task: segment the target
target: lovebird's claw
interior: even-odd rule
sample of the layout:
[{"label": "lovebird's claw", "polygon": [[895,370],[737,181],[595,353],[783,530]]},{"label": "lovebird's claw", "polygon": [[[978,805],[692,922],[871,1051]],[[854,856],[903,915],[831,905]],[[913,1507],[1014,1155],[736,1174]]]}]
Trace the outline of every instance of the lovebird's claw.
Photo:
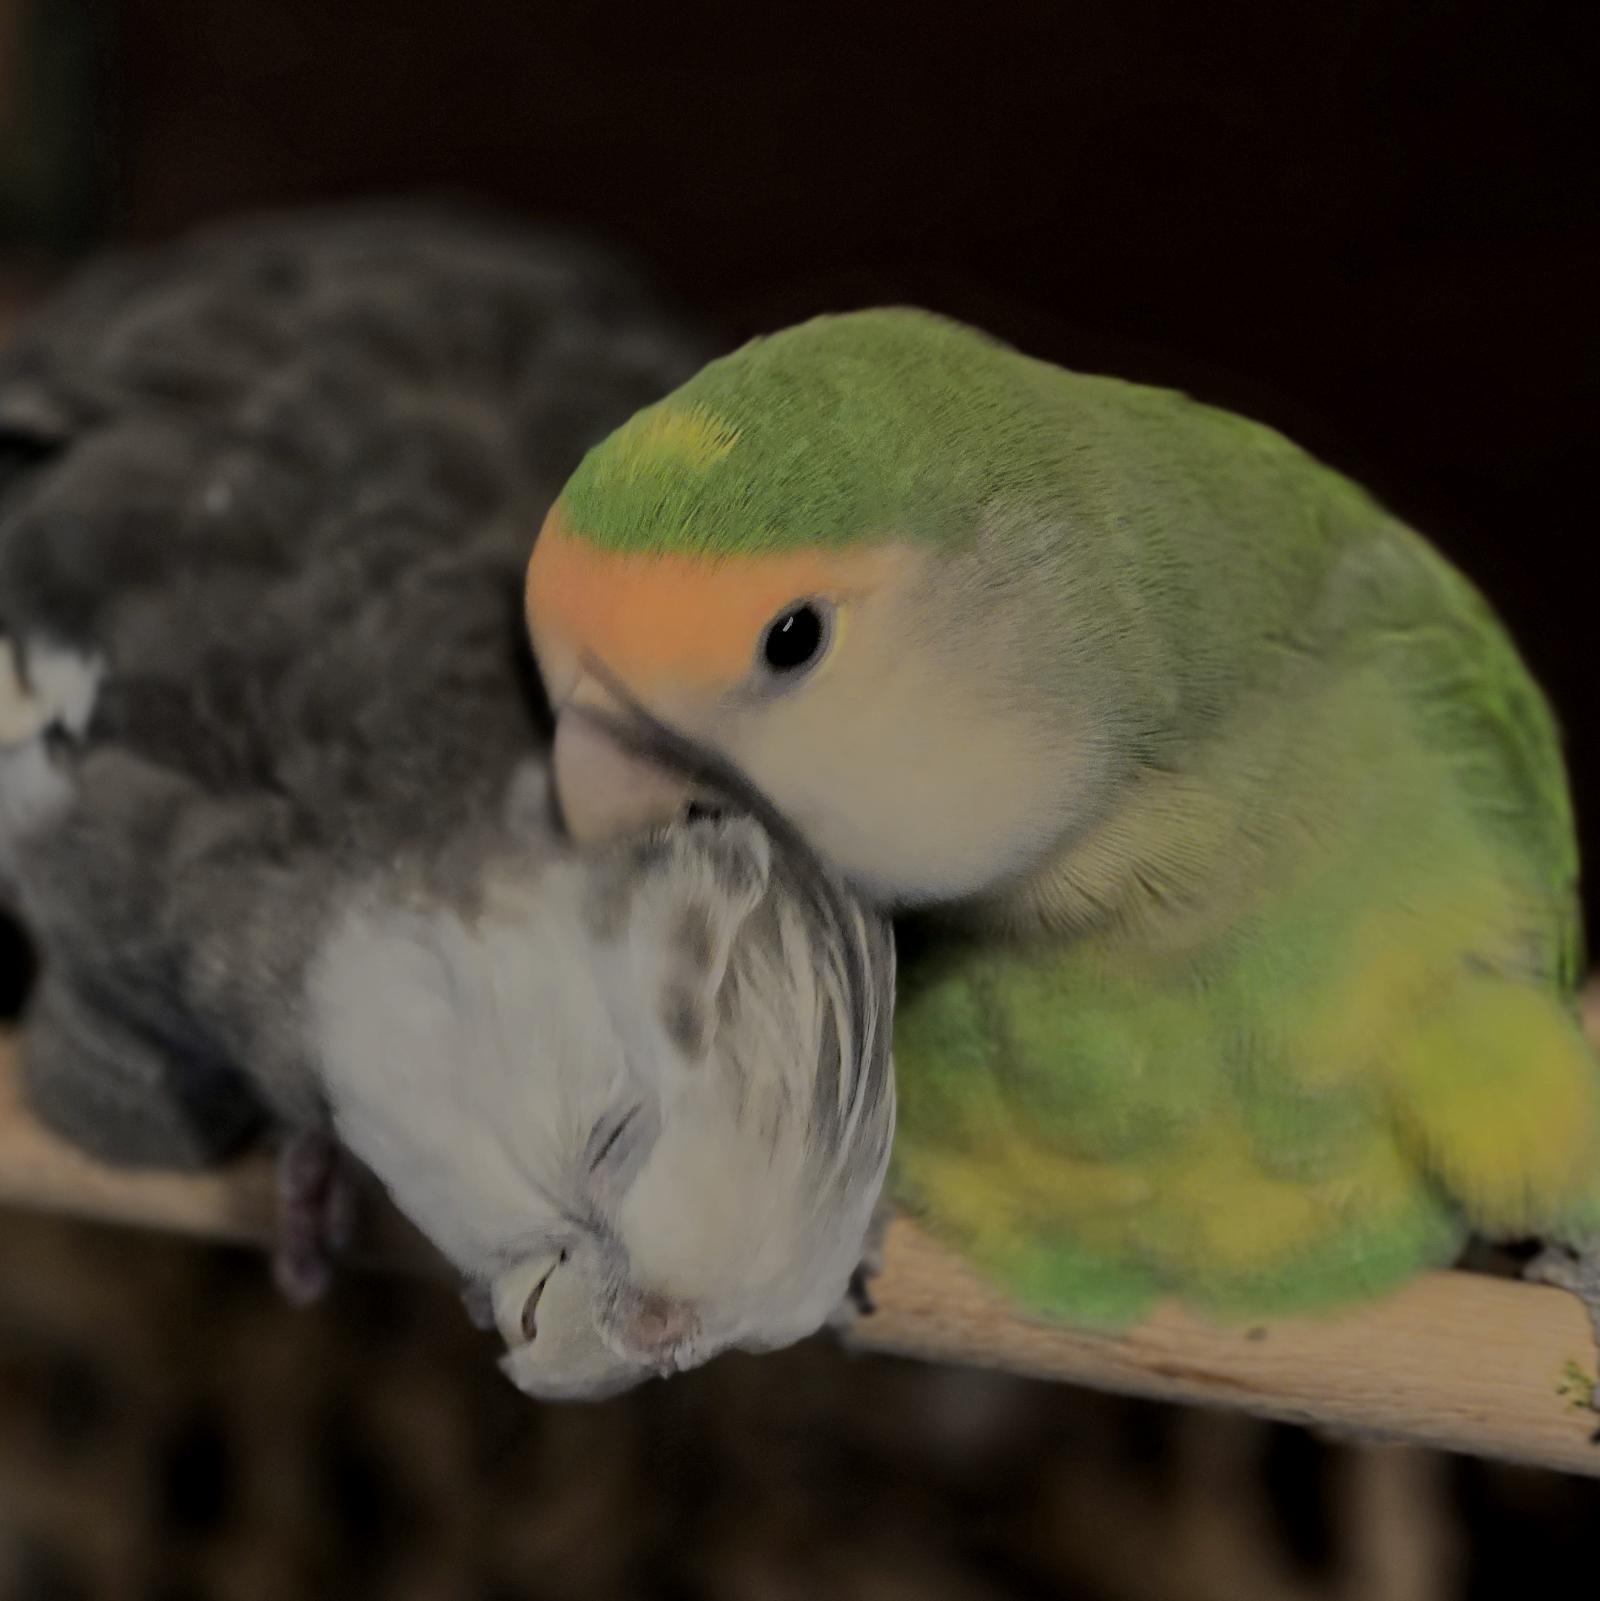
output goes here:
[{"label": "lovebird's claw", "polygon": [[[1568,1291],[1582,1301],[1589,1315],[1596,1346],[1597,1370],[1600,1370],[1600,1242],[1592,1241],[1581,1247],[1550,1245],[1528,1264],[1525,1277]],[[1600,1413],[1600,1379],[1596,1379],[1590,1402],[1592,1409]]]}]

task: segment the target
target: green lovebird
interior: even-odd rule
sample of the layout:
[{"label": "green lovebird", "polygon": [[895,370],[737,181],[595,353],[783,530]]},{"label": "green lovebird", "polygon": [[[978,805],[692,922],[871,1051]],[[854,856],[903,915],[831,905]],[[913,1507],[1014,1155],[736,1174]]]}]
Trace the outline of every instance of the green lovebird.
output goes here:
[{"label": "green lovebird", "polygon": [[817,318],[720,358],[593,449],[567,484],[534,545],[526,595],[533,644],[557,712],[557,795],[580,838],[632,827],[681,801],[682,783],[616,738],[615,709],[630,701],[743,775],[833,864],[903,915],[894,1200],[1030,1309],[1084,1326],[1120,1327],[1166,1295],[1225,1317],[1304,1312],[1373,1293],[1456,1257],[1469,1234],[1565,1242],[1568,1275],[1594,1286],[1587,1245],[1600,1230],[1600,1069],[1581,1036],[1573,994],[1582,961],[1574,831],[1557,730],[1547,704],[1487,605],[1460,573],[1369,496],[1268,428],[1167,391],[1062,370],[930,313],[899,309]]}]

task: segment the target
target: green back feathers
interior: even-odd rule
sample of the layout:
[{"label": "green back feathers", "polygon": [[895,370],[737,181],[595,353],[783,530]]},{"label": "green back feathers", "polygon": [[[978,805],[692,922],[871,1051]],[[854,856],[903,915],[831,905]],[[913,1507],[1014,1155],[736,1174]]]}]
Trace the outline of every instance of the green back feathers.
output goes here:
[{"label": "green back feathers", "polygon": [[1035,388],[1051,370],[973,331],[928,313],[893,309],[823,317],[751,343],[707,367],[666,399],[644,410],[589,453],[563,491],[561,504],[570,527],[605,549],[727,554],[849,544],[894,533],[950,545],[971,538],[983,507],[999,494],[1028,490],[1059,444]]}]

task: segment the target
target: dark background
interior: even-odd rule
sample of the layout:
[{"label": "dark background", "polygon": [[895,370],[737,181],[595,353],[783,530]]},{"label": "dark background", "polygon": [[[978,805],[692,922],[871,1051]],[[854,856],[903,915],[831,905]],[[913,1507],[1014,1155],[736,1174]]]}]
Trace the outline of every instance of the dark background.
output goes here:
[{"label": "dark background", "polygon": [[1177,386],[1268,421],[1373,488],[1474,575],[1506,617],[1567,725],[1586,844],[1599,846],[1600,717],[1591,688],[1588,564],[1600,419],[1600,7],[1587,0],[1222,0],[1020,0],[983,6],[817,3],[803,7],[696,0],[618,6],[493,0],[9,0],[36,48],[11,102],[33,100],[10,213],[9,241],[68,255],[107,238],[155,238],[239,208],[422,190],[464,194],[584,227],[625,248],[731,341],[823,309],[908,300],[956,314],[1064,364]]},{"label": "dark background", "polygon": [[241,206],[430,187],[463,191],[587,226],[630,249],[732,340],[825,308],[908,300],[956,314],[1064,364],[1173,385],[1271,422],[1377,491],[1475,576],[1505,615],[1566,723],[1589,855],[1600,849],[1600,714],[1593,691],[1589,565],[1600,410],[1600,137],[1600,7],[1587,0],[1112,1],[1103,3],[749,5],[720,0],[613,6],[500,0],[128,0],[101,29],[101,70],[112,92],[100,158],[110,228],[144,238]]},{"label": "dark background", "polygon": [[[1273,423],[1377,491],[1479,581],[1509,622],[1566,724],[1587,854],[1600,848],[1600,710],[1595,706],[1589,571],[1600,398],[1600,4],[1422,0],[1118,0],[973,6],[534,3],[526,0],[0,0],[0,322],[86,250],[261,206],[427,191],[467,195],[580,226],[625,249],[730,342],[822,309],[904,300],[951,312],[1067,365],[1177,386]],[[0,1601],[214,1601],[318,1596],[538,1601],[551,1597],[1015,1601],[1058,1595],[1124,1601],[1491,1601],[1543,1571],[1587,1572],[1600,1496],[1595,1484],[1450,1459],[1328,1445],[1289,1428],[842,1355],[824,1346],[713,1367],[593,1410],[531,1407],[500,1381],[452,1305],[377,1279],[348,1282],[324,1313],[296,1317],[272,1301],[258,1260],[49,1222],[0,1217]],[[21,971],[0,949],[0,992]]]}]

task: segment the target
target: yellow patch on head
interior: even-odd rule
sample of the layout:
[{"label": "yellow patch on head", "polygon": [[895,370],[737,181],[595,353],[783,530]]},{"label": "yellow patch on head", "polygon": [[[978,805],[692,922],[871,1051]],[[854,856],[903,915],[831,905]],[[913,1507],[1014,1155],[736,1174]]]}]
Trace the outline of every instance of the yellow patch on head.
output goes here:
[{"label": "yellow patch on head", "polygon": [[801,598],[823,597],[841,604],[885,573],[895,553],[880,549],[786,551],[772,555],[742,556],[664,553],[650,555],[599,548],[568,529],[559,507],[551,510],[535,545],[527,576],[525,609],[534,645],[547,672],[557,657],[575,674],[583,657],[591,655],[643,695],[668,686],[720,689],[733,686],[751,670],[764,629],[784,607]]},{"label": "yellow patch on head", "polygon": [[739,430],[721,420],[701,405],[682,409],[664,408],[650,413],[624,429],[614,438],[611,448],[615,470],[625,481],[642,478],[665,462],[703,471],[729,455],[739,437]]},{"label": "yellow patch on head", "polygon": [[1432,1014],[1418,1019],[1394,1047],[1387,1068],[1400,1119],[1474,1227],[1495,1238],[1559,1231],[1570,1219],[1591,1222],[1600,1210],[1600,1073],[1575,1019],[1558,999],[1529,982],[1463,975]]}]

